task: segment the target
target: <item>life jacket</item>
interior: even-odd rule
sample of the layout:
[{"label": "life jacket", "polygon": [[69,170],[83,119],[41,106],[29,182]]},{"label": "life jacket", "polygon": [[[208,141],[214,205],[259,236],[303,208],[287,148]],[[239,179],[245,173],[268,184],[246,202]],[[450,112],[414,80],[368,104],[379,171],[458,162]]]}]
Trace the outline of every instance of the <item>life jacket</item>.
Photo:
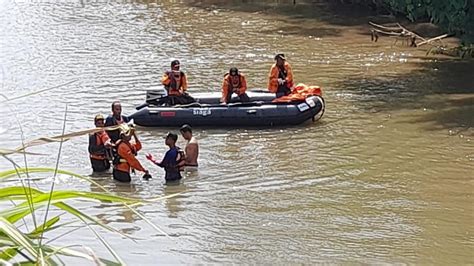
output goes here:
[{"label": "life jacket", "polygon": [[[242,75],[238,74],[238,81],[237,83],[233,83],[234,79],[229,74],[225,74],[227,75],[228,89],[230,93],[235,92],[236,89],[240,89],[241,85],[242,87],[241,80],[241,76]],[[238,91],[237,92],[238,94]]]},{"label": "life jacket", "polygon": [[88,149],[90,154],[90,158],[98,160],[103,160],[107,159],[107,150],[99,135],[101,133],[95,133],[91,135],[89,135],[89,145]]},{"label": "life jacket", "polygon": [[[286,62],[285,61],[284,66],[280,67],[276,64],[272,65],[269,76],[268,89],[270,92],[275,93],[279,91],[284,91],[293,87],[293,76],[290,64]],[[278,84],[278,79],[284,79],[288,82],[282,85]]]},{"label": "life jacket", "polygon": [[285,66],[279,67],[281,66],[277,66],[279,73],[279,74],[278,78],[282,79],[286,79],[287,75],[287,70],[283,67]]},{"label": "life jacket", "polygon": [[[279,73],[278,76],[279,79],[283,79],[285,80],[288,74],[287,68],[286,70],[284,66],[281,67],[277,66],[278,72]],[[289,89],[289,88],[288,84],[279,84],[278,87],[277,91],[284,91]]]},{"label": "life jacket", "polygon": [[283,102],[299,102],[304,101],[307,97],[312,96],[322,96],[322,91],[320,87],[318,86],[309,86],[305,84],[301,83],[298,83],[293,89],[289,95],[283,96],[279,98],[274,99],[272,102],[278,103],[278,102],[282,103]]},{"label": "life jacket", "polygon": [[184,171],[185,163],[185,153],[181,148],[177,147],[176,146],[177,152],[176,162],[173,164],[168,165],[164,165],[164,167],[165,171],[170,172],[180,171]]},{"label": "life jacket", "polygon": [[137,152],[135,148],[131,145],[128,143],[123,142],[121,139],[117,141],[116,145],[116,149],[114,149],[114,157],[113,162],[114,168],[124,172],[130,172],[130,165],[127,161],[127,160],[123,158],[118,154],[119,146],[122,145],[127,145],[134,155],[137,156]]},{"label": "life jacket", "polygon": [[180,89],[182,85],[182,79],[184,76],[185,75],[184,72],[180,71],[179,72],[179,76],[177,77],[175,76],[175,72],[171,71],[167,71],[166,74],[168,77],[170,81],[169,85],[165,86],[168,91],[168,95],[171,96],[177,96],[181,95]]}]

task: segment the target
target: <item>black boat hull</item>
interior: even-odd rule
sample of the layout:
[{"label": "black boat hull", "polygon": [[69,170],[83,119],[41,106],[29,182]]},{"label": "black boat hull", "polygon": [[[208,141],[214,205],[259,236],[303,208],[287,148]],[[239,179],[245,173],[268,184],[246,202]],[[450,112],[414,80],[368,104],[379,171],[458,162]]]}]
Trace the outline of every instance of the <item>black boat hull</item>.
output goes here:
[{"label": "black boat hull", "polygon": [[311,119],[319,119],[324,112],[324,101],[322,97],[318,96],[311,96],[307,98],[305,102],[293,103],[272,103],[271,100],[274,97],[267,94],[255,95],[250,99],[254,100],[257,99],[262,101],[254,101],[247,103],[232,103],[228,105],[224,105],[214,104],[215,100],[208,96],[198,99],[199,104],[184,107],[164,106],[144,106],[135,113],[128,117],[138,125],[148,127],[178,127],[184,124],[189,124],[192,126],[212,126],[235,127],[244,127],[248,126],[252,127],[294,125],[300,124]]}]

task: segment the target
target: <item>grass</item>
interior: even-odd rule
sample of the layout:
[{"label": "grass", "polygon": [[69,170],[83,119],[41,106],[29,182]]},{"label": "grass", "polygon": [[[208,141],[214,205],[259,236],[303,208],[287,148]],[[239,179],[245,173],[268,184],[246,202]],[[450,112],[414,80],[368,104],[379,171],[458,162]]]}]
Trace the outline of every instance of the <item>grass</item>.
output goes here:
[{"label": "grass", "polygon": [[[63,144],[67,139],[97,131],[97,129],[91,129],[65,134],[65,123],[67,116],[67,105],[63,120],[62,134],[58,136],[41,138],[25,143],[20,123],[18,122],[22,139],[22,146],[16,149],[0,149],[0,156],[12,165],[13,169],[0,172],[0,184],[6,184],[0,191],[0,204],[10,206],[0,210],[0,264],[11,265],[53,265],[64,264],[64,257],[75,257],[90,261],[99,265],[120,265],[125,264],[119,255],[111,246],[98,232],[95,228],[101,228],[121,235],[132,240],[136,240],[103,223],[99,220],[73,207],[71,202],[78,201],[94,201],[121,204],[123,208],[128,208],[143,219],[153,228],[163,234],[168,235],[133,208],[148,201],[114,195],[88,177],[58,168]],[[59,231],[72,223],[78,223],[83,224],[92,232],[111,255],[113,260],[108,259],[97,256],[92,249],[80,243],[66,246],[55,246],[54,242],[66,235],[74,234],[77,230],[70,230],[66,233],[46,241],[46,236],[53,233],[57,235]],[[28,152],[27,148],[51,142],[59,142],[59,146],[55,168],[39,167],[28,167],[27,156],[41,156],[41,154]],[[103,193],[88,192],[71,190],[55,190],[55,180],[58,174],[67,175],[93,184],[101,189]],[[41,173],[52,174],[51,178],[50,189],[45,191],[35,188],[32,175]],[[24,168],[8,156],[16,153],[22,154],[24,159]],[[13,100],[33,95],[50,89],[47,89],[8,99],[5,95],[0,95],[5,99],[2,103],[7,103]],[[155,201],[174,196],[177,194],[150,200]],[[64,217],[68,217],[66,222],[62,222]],[[16,185],[7,185],[12,183]],[[41,214],[44,216],[40,219]],[[54,211],[55,215],[51,215]]]}]

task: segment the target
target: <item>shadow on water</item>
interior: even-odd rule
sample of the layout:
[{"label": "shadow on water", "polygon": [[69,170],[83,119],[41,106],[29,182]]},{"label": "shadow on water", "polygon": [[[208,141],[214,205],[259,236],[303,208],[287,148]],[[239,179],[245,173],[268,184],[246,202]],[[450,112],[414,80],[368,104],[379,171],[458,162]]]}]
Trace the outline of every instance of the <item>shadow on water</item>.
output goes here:
[{"label": "shadow on water", "polygon": [[213,10],[217,8],[227,9],[236,12],[242,12],[262,14],[271,16],[276,20],[283,22],[278,28],[277,32],[265,30],[261,30],[263,34],[282,33],[289,35],[295,35],[321,37],[337,37],[342,35],[344,26],[350,26],[357,30],[361,33],[368,34],[367,27],[367,22],[369,18],[377,15],[373,11],[358,6],[343,4],[337,1],[297,1],[294,5],[293,0],[279,1],[234,0],[232,1],[205,0],[203,1],[190,1],[185,3],[191,6],[208,10]]},{"label": "shadow on water", "polygon": [[373,112],[383,111],[388,112],[406,109],[415,111],[422,109],[432,110],[414,122],[425,122],[433,125],[425,128],[436,130],[442,128],[458,128],[460,132],[474,128],[474,81],[472,77],[474,66],[474,61],[448,60],[437,60],[433,62],[426,62],[416,63],[418,70],[403,74],[399,74],[391,76],[363,77],[354,76],[344,80],[338,85],[342,89],[356,95],[355,100],[366,110]]},{"label": "shadow on water", "polygon": [[281,31],[291,35],[313,36],[318,37],[337,36],[341,36],[346,29],[343,27],[349,27],[360,34],[366,35],[370,35],[368,21],[373,21],[377,23],[389,23],[400,22],[401,24],[423,36],[437,36],[444,33],[437,27],[429,23],[412,23],[404,17],[395,17],[385,10],[376,10],[370,7],[358,4],[345,3],[342,1],[318,0],[266,0],[262,1],[256,0],[234,0],[230,1],[214,0],[195,0],[193,1],[186,1],[186,4],[199,8],[210,10],[217,8],[221,8],[239,12],[255,13],[269,15],[273,16],[277,19],[289,25],[279,27]]}]

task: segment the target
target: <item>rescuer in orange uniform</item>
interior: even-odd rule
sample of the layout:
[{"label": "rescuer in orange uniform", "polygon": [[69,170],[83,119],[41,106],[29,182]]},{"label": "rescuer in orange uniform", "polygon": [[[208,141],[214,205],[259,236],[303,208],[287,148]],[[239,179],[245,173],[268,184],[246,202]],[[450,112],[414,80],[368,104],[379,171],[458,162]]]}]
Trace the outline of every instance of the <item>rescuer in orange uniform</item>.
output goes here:
[{"label": "rescuer in orange uniform", "polygon": [[282,96],[289,95],[293,86],[293,76],[292,69],[290,65],[286,60],[284,54],[277,54],[274,59],[275,59],[276,63],[272,65],[269,75],[268,90],[273,93],[276,93],[276,97],[278,98]]},{"label": "rescuer in orange uniform", "polygon": [[[110,149],[113,145],[107,133],[103,130],[89,135],[89,144],[88,148],[90,156],[91,165],[94,172],[102,172],[106,171],[110,169],[110,162],[111,156]],[[94,121],[96,128],[104,128],[104,117],[100,114],[95,116]]]},{"label": "rescuer in orange uniform", "polygon": [[232,98],[232,94],[235,93],[239,96],[241,102],[246,102],[251,101],[246,93],[247,87],[245,76],[239,72],[237,68],[233,67],[229,71],[224,77],[222,88],[222,94],[221,103],[228,104]]},{"label": "rescuer in orange uniform", "polygon": [[[114,159],[113,178],[118,181],[125,182],[131,182],[130,171],[135,169],[143,172],[146,174],[142,177],[146,179],[151,178],[149,174],[148,170],[145,169],[136,158],[137,153],[142,147],[141,143],[137,137],[134,129],[124,124],[121,128],[120,138],[115,145],[117,150],[117,155]],[[133,135],[134,140],[132,143],[131,139]]]},{"label": "rescuer in orange uniform", "polygon": [[165,72],[161,80],[167,91],[168,95],[168,104],[170,105],[183,104],[187,104],[195,102],[195,99],[186,93],[188,85],[187,78],[184,72],[180,70],[180,62],[177,60],[173,60],[171,63],[171,70]]}]

